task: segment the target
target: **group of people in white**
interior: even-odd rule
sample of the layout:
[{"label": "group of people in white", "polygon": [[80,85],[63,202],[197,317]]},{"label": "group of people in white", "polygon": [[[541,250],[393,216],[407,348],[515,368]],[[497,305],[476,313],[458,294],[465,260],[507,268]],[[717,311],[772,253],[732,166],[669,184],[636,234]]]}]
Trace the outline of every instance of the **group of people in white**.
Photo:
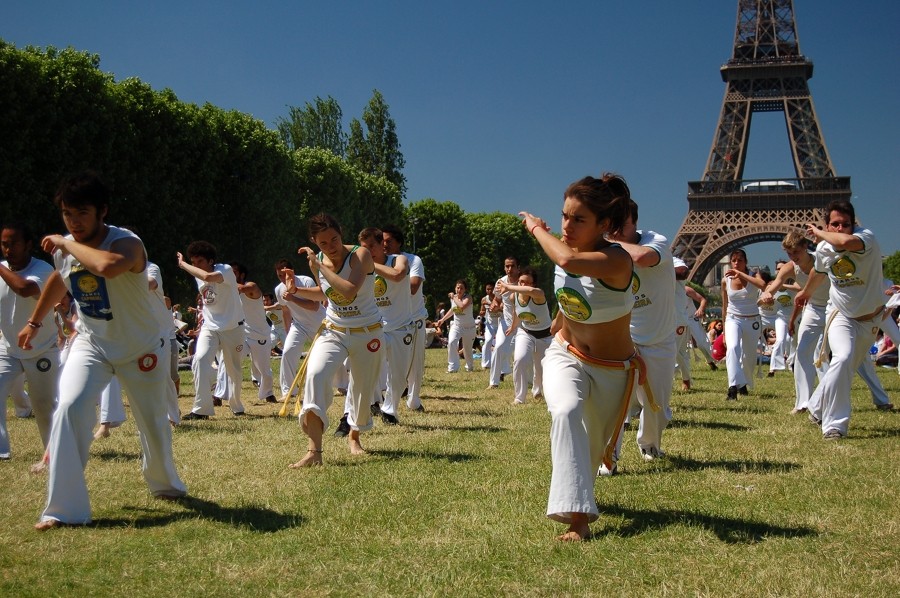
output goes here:
[{"label": "group of people in white", "polygon": [[[155,497],[175,500],[188,492],[173,464],[171,422],[209,419],[220,400],[236,416],[243,416],[241,360],[249,353],[260,402],[276,402],[271,364],[273,318],[284,329],[279,392],[286,407],[295,394],[303,397],[296,410],[308,449],[290,468],[323,465],[323,441],[335,388],[345,389],[345,405],[335,435],[347,437],[351,454],[364,454],[360,436],[379,414],[385,424],[398,424],[403,398],[409,410],[424,411],[421,394],[425,368],[425,270],[420,257],[403,251],[403,232],[395,226],[363,229],[354,244],[346,244],[340,224],[329,214],[317,214],[307,223],[310,245],[298,249],[313,277],[296,274],[289,259],[276,261],[276,303],[269,305],[243,265],[218,263],[214,245],[197,240],[176,256],[178,266],[197,281],[202,321],[191,366],[196,394],[190,412],[178,414],[177,359],[172,313],[163,300],[162,280],[135,233],[105,223],[110,193],[96,174],[87,172],[65,180],[54,198],[70,234],[44,236],[40,246],[53,257],[56,268],[31,256],[33,242],[26,227],[11,223],[2,227],[3,262],[0,266],[0,396],[18,395],[23,372],[45,452],[49,499],[36,529],[88,523],[92,517],[84,475],[99,397],[114,379],[124,388],[141,437],[144,478]],[[671,418],[672,373],[679,370],[683,389],[691,389],[689,338],[716,369],[701,323],[707,300],[685,283],[689,266],[671,254],[666,237],[638,227],[638,206],[621,176],[608,174],[575,181],[564,192],[560,235],[538,216],[523,212],[521,221],[555,265],[554,290],[558,310],[554,318],[536,270],[507,257],[502,278],[486,286],[481,369],[489,370],[488,388],[496,388],[512,373],[514,405],[543,396],[551,416],[551,480],[547,516],[569,525],[560,540],[583,540],[598,512],[593,486],[596,475],[616,475],[624,425],[638,417],[637,448],[645,461],[663,458],[662,436]],[[894,336],[898,327],[887,325],[879,248],[871,232],[857,226],[850,202],[832,202],[823,228],[813,224],[784,238],[788,258],[770,281],[749,272],[743,250],[733,252],[722,285],[730,401],[751,391],[763,313],[769,311],[777,335],[771,372],[788,369],[789,337],[796,339],[792,360],[797,396],[794,412],[807,411],[829,440],[847,436],[850,416],[850,381],[854,372],[881,388],[866,356],[879,327]],[[475,304],[464,279],[447,295],[451,306],[438,325],[450,320],[447,372],[460,371],[460,341],[466,370],[474,371]],[[62,321],[73,329],[62,368],[53,311],[69,293],[78,318]],[[5,407],[0,413],[0,459],[10,459]],[[794,308],[781,325],[775,306]],[[876,406],[892,409],[882,388]],[[814,253],[808,252],[808,237],[818,243]]]}]

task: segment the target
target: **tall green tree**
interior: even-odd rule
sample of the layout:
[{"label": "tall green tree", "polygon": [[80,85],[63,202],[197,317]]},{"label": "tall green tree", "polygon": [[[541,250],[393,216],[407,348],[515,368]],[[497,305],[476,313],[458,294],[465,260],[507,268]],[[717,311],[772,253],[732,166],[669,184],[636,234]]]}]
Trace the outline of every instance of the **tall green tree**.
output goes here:
[{"label": "tall green tree", "polygon": [[332,96],[326,98],[316,97],[314,103],[306,102],[304,107],[289,106],[289,118],[279,117],[276,122],[276,127],[284,143],[291,149],[297,149],[305,147],[326,149],[336,156],[345,157],[347,139],[343,129],[343,118],[342,111],[337,101]]},{"label": "tall green tree", "polygon": [[[447,293],[454,289],[455,281],[461,278],[465,279],[468,273],[469,256],[468,229],[463,211],[456,203],[448,201],[439,202],[430,197],[411,204],[407,207],[407,220],[410,224],[405,231],[407,251],[412,251],[412,238],[416,239],[416,252],[421,258],[425,266],[427,279],[425,291],[427,305],[432,315],[437,301],[446,300]],[[475,297],[475,281],[469,280],[469,287]]]},{"label": "tall green tree", "polygon": [[376,88],[362,115],[362,123],[357,119],[351,120],[346,154],[349,162],[364,172],[385,178],[399,188],[402,196],[406,195],[406,179],[402,172],[405,162],[397,135],[395,122],[390,115],[389,107],[381,93]]}]

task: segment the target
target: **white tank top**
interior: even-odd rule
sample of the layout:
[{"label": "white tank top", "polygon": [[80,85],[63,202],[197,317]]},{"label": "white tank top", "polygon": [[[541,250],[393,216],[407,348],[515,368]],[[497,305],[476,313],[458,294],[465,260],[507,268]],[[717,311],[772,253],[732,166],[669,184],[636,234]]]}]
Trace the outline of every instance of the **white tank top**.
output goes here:
[{"label": "white tank top", "polygon": [[556,265],[554,286],[556,298],[565,317],[571,320],[591,324],[613,321],[631,312],[634,302],[631,284],[622,289],[616,289],[608,286],[600,280],[568,273]]},{"label": "white tank top", "polygon": [[[816,307],[823,307],[828,303],[830,287],[830,280],[826,277],[815,290],[809,301],[810,304]],[[795,280],[799,286],[804,288],[809,278],[808,273],[804,273],[796,263],[794,264]]]},{"label": "white tank top", "polygon": [[530,297],[522,295],[517,293],[515,303],[516,314],[520,321],[523,328],[533,331],[541,331],[550,328],[551,323],[551,319],[546,299],[542,303],[538,303]]},{"label": "white tank top", "polygon": [[[169,312],[150,291],[145,270],[139,273],[125,272],[113,278],[105,278],[89,272],[70,253],[64,256],[59,252],[54,252],[54,259],[58,270],[78,305],[79,317],[76,324],[76,330],[113,364],[128,362],[143,356],[165,344],[159,325],[163,318],[159,311]],[[140,239],[131,232],[109,225],[107,235],[96,249],[107,251],[115,241],[126,238]],[[156,363],[142,362],[140,367],[156,367]]]},{"label": "white tank top", "polygon": [[246,338],[253,340],[269,340],[270,328],[266,319],[266,314],[261,295],[259,298],[253,299],[242,293],[239,295],[243,310],[244,316],[244,327]]},{"label": "white tank top", "polygon": [[[327,319],[340,326],[353,327],[371,326],[381,321],[381,316],[375,303],[374,292],[375,277],[374,271],[366,274],[362,285],[356,296],[351,298],[345,297],[331,287],[327,280],[320,272],[319,277],[320,287],[328,299],[326,314]],[[351,257],[360,246],[356,245],[351,249],[336,274],[344,280],[348,280],[351,272],[349,262]],[[319,253],[319,260],[323,259],[323,254]]]},{"label": "white tank top", "polygon": [[751,291],[751,284],[747,283],[745,287],[741,289],[732,289],[731,282],[732,278],[726,278],[725,284],[728,300],[728,304],[727,311],[728,315],[745,316],[743,317],[759,315],[759,309],[757,303],[758,293],[754,287]]},{"label": "white tank top", "polygon": [[[454,323],[464,328],[473,328],[475,325],[475,319],[473,313],[473,306],[471,303],[468,308],[460,308],[451,302],[452,306],[451,310],[453,313]],[[469,296],[468,294],[463,297]]]}]

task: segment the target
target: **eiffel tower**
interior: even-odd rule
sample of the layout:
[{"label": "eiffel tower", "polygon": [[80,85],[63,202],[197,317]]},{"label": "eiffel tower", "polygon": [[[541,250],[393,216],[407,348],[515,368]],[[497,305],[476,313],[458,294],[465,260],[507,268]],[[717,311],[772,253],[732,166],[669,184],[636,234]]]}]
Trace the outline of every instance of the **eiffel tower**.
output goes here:
[{"label": "eiffel tower", "polygon": [[[702,180],[688,182],[689,211],[673,242],[673,254],[682,258],[690,268],[689,279],[699,284],[723,256],[744,245],[766,241],[781,241],[789,230],[804,228],[807,222],[822,223],[825,204],[834,199],[851,199],[850,177],[837,177],[823,138],[808,85],[813,73],[813,63],[800,53],[792,0],[738,0],[737,24],[732,57],[720,70],[726,89],[718,124]],[[792,153],[796,178],[774,180],[742,179],[753,112],[778,112],[784,113]]]}]

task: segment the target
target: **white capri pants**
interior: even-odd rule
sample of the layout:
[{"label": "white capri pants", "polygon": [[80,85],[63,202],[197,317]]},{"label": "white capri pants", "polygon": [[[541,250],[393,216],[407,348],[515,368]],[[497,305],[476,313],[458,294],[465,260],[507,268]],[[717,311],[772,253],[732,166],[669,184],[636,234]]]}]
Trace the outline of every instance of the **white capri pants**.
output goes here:
[{"label": "white capri pants", "polygon": [[672,390],[672,373],[674,369],[676,357],[676,336],[673,332],[665,341],[652,345],[638,345],[637,349],[647,368],[647,382],[655,402],[660,408],[655,411],[650,408],[646,391],[639,385],[636,390],[636,398],[641,407],[640,421],[637,436],[637,442],[639,449],[661,448],[662,434],[672,416],[670,406]]},{"label": "white capri pants", "polygon": [[407,380],[407,406],[411,409],[417,409],[422,405],[421,398],[421,388],[424,380],[426,340],[425,325],[425,319],[418,319],[413,322],[415,327],[414,336],[411,344],[412,348],[412,354],[411,363]]},{"label": "white capri pants", "polygon": [[675,371],[680,372],[681,380],[690,383],[692,380],[692,369],[688,341],[691,335],[685,324],[676,326],[676,356]]},{"label": "white capri pants", "polygon": [[243,413],[245,409],[240,397],[240,387],[242,380],[241,362],[245,340],[243,326],[227,330],[209,330],[202,327],[198,335],[196,349],[191,365],[194,378],[195,392],[195,399],[192,411],[198,414],[211,416],[215,414],[212,397],[212,389],[214,369],[212,363],[217,351],[222,350],[222,362],[218,365],[226,367],[226,373],[235,384],[228,386],[227,393],[222,400],[227,400],[233,413]]},{"label": "white capri pants", "polygon": [[499,324],[496,332],[492,357],[491,362],[489,384],[497,387],[500,383],[500,378],[501,374],[507,374],[511,373],[510,366],[510,361],[513,354],[513,345],[515,336],[508,333],[511,323],[507,323],[504,317],[499,317]]},{"label": "white capri pants", "polygon": [[483,369],[489,369],[492,359],[496,334],[499,323],[499,317],[486,314],[484,321],[484,340],[482,346],[482,359],[481,361]]},{"label": "white capri pants", "polygon": [[[311,331],[299,325],[295,320],[291,324],[283,345],[279,380],[281,388],[282,401],[285,399],[297,372],[305,344],[313,340],[316,330]],[[301,389],[295,388],[291,395],[298,393]]]},{"label": "white capri pants", "polygon": [[80,334],[73,342],[60,378],[59,404],[54,415],[49,447],[48,499],[41,520],[55,520],[71,524],[85,524],[91,521],[91,510],[84,473],[96,421],[95,401],[114,375],[118,378],[129,397],[132,413],[138,428],[143,458],[142,473],[150,491],[155,496],[184,496],[188,491],[175,470],[172,449],[172,431],[168,421],[165,402],[159,399],[165,395],[165,384],[172,384],[168,371],[169,348],[161,344],[153,351],[135,360],[114,365],[106,361],[101,352]]},{"label": "white capri pants", "polygon": [[532,396],[536,397],[543,394],[543,372],[542,361],[546,351],[553,339],[552,335],[540,339],[533,336],[520,326],[516,332],[516,340],[514,344],[513,376],[514,382],[514,402],[524,405],[527,396],[528,384],[532,382]]},{"label": "white capri pants", "polygon": [[741,317],[728,314],[725,320],[724,328],[725,340],[727,348],[726,363],[729,387],[734,386],[739,387],[744,386],[753,387],[753,372],[757,359],[757,348],[760,335],[760,316]]},{"label": "white capri pants", "polygon": [[380,363],[384,356],[384,336],[381,328],[364,333],[340,332],[326,327],[309,350],[304,388],[304,397],[299,420],[305,431],[306,414],[311,411],[322,421],[325,431],[329,426],[328,410],[333,400],[332,383],[337,369],[343,367],[344,359],[349,359],[351,381],[348,388],[350,403],[348,421],[354,430],[365,431],[372,427],[370,400],[378,382]]},{"label": "white capri pants", "polygon": [[473,346],[476,334],[476,329],[474,325],[470,327],[463,327],[454,319],[451,324],[448,336],[448,373],[456,373],[460,367],[460,361],[458,351],[458,345],[461,338],[462,340],[462,345],[467,371],[474,371],[473,350]]},{"label": "white capri pants", "polygon": [[600,516],[594,494],[594,481],[608,444],[615,442],[629,402],[627,393],[628,372],[582,362],[572,355],[557,341],[551,343],[545,354],[543,362],[546,403],[551,416],[551,428],[550,432],[552,469],[547,510],[547,516],[555,521],[571,523],[571,513],[585,513],[591,522]]},{"label": "white capri pants", "polygon": [[827,362],[817,368],[814,363],[817,357],[820,344],[826,321],[825,306],[815,306],[808,303],[803,310],[799,326],[796,333],[797,343],[794,360],[795,402],[795,410],[809,409],[809,402],[815,388],[815,383],[817,375],[821,381],[828,367]]}]

